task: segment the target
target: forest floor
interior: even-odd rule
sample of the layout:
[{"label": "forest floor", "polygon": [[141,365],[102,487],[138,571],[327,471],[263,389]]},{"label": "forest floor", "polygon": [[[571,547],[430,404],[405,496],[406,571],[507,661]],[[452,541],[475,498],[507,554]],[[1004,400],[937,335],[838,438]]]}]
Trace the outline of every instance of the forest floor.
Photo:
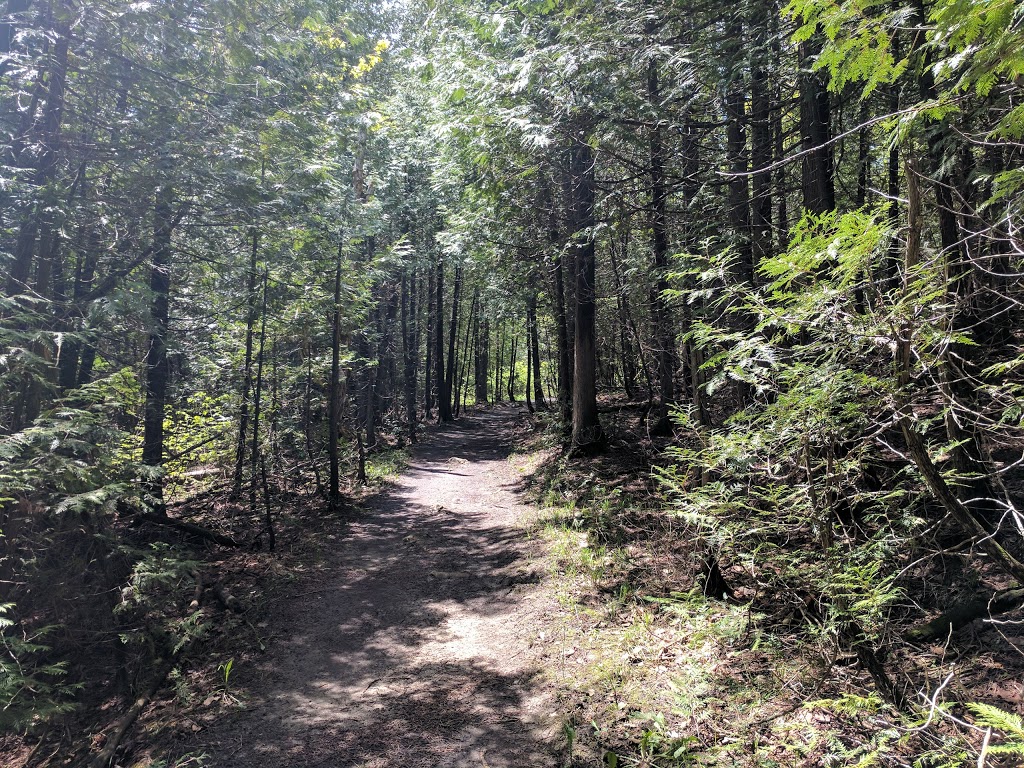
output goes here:
[{"label": "forest floor", "polygon": [[177,743],[169,751],[206,757],[204,765],[240,768],[288,766],[377,767],[554,765],[555,739],[561,728],[549,684],[540,673],[537,640],[554,600],[537,557],[538,542],[529,539],[523,523],[530,511],[517,493],[523,479],[509,461],[518,409],[496,408],[474,412],[453,425],[433,429],[411,450],[408,468],[337,536],[314,573],[291,584],[292,594],[274,600],[264,620],[273,630],[265,654],[235,668],[225,682],[240,705]]},{"label": "forest floor", "polygon": [[[358,509],[327,510],[314,494],[281,496],[276,509],[277,550],[196,548],[207,590],[197,589],[193,607],[206,623],[121,746],[115,765],[136,768],[443,768],[744,766],[941,765],[975,764],[982,732],[965,726],[963,702],[983,702],[1019,714],[1024,694],[1024,623],[977,623],[932,646],[893,645],[887,668],[921,706],[902,714],[885,705],[851,653],[841,656],[778,595],[759,595],[738,562],[724,569],[737,594],[732,600],[707,599],[701,588],[701,557],[694,531],[670,513],[654,470],[664,447],[643,434],[643,411],[638,404],[606,402],[601,413],[611,438],[607,452],[584,460],[565,455],[549,413],[529,416],[521,407],[497,406],[471,410],[454,424],[428,427],[416,446],[373,454],[369,489],[349,488]],[[92,697],[54,738],[7,751],[0,741],[0,766],[78,766],[100,746],[131,699],[98,685],[84,691]],[[259,529],[259,518],[212,496],[182,494],[171,513],[237,536]],[[211,602],[217,583],[239,599],[235,610]],[[24,759],[30,751],[63,756],[44,763]],[[940,693],[953,709],[935,709]]]}]

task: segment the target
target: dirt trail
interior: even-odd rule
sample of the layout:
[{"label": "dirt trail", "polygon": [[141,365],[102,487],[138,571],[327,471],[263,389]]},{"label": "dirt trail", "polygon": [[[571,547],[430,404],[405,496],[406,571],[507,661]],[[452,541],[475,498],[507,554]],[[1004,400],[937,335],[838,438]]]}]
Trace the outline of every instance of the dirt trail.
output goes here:
[{"label": "dirt trail", "polygon": [[464,417],[459,424],[431,431],[426,443],[413,449],[410,465],[390,491],[354,522],[316,583],[297,583],[295,593],[316,592],[293,600],[278,600],[268,620],[278,633],[257,669],[237,669],[231,682],[250,704],[197,735],[187,750],[209,754],[209,766],[323,768],[508,767],[555,765],[551,744],[558,723],[551,698],[539,676],[532,643],[552,605],[520,523],[526,508],[514,492],[519,480],[507,461],[515,410],[498,408]]}]

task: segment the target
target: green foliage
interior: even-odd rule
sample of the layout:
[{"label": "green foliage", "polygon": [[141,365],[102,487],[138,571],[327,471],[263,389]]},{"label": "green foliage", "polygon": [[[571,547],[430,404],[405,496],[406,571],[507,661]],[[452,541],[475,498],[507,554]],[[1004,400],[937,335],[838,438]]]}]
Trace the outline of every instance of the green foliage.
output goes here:
[{"label": "green foliage", "polygon": [[393,449],[375,453],[367,458],[366,467],[367,479],[376,482],[384,482],[400,474],[407,464],[409,459],[408,451],[403,449]]},{"label": "green foliage", "polygon": [[226,662],[218,665],[218,670],[222,675],[222,683],[225,690],[229,689],[231,675],[234,669],[235,660],[232,658]]},{"label": "green foliage", "polygon": [[907,58],[897,60],[893,54],[893,36],[898,25],[906,20],[907,12],[903,10],[891,11],[886,4],[877,0],[791,0],[784,12],[798,20],[799,25],[793,36],[794,42],[806,42],[820,32],[828,42],[814,63],[815,68],[829,72],[829,89],[840,92],[850,83],[863,83],[862,98],[867,98],[878,86],[895,82],[907,69],[909,62]]},{"label": "green foliage", "polygon": [[136,467],[123,450],[127,434],[117,427],[124,419],[126,404],[123,398],[134,390],[134,381],[129,371],[120,371],[81,387],[57,402],[26,429],[0,437],[0,498],[14,499],[30,494],[34,502],[44,504],[49,512],[55,515],[77,514],[85,517],[110,513],[116,501],[127,492]]},{"label": "green foliage", "polygon": [[[769,281],[768,288],[774,300],[783,305],[791,305],[795,302],[822,304],[828,297],[808,296],[806,292],[816,290],[846,293],[861,283],[868,269],[873,265],[891,236],[884,212],[880,210],[862,210],[843,213],[832,211],[817,216],[806,213],[793,229],[789,247],[771,258],[763,260],[759,265],[759,270]],[[818,282],[813,277],[827,273],[829,279]]]},{"label": "green foliage", "polygon": [[12,603],[0,604],[0,733],[44,725],[74,708],[73,697],[80,685],[63,682],[67,672],[66,662],[47,662],[48,646],[41,642],[56,627],[46,626],[29,632],[19,631],[18,624],[11,618],[14,608]]},{"label": "green foliage", "polygon": [[693,737],[684,737],[672,732],[667,725],[664,713],[637,713],[632,717],[646,724],[638,744],[640,755],[639,760],[625,760],[623,763],[668,768],[675,766],[697,765],[697,759],[691,750],[698,740]]},{"label": "green foliage", "polygon": [[[675,464],[659,474],[673,501],[673,511],[695,529],[722,562],[743,564],[761,589],[796,603],[811,594],[812,608],[806,612],[821,643],[832,646],[855,624],[870,639],[883,633],[901,593],[896,565],[922,524],[910,511],[913,496],[899,485],[871,490],[864,482],[878,456],[871,425],[886,422],[893,390],[890,330],[904,313],[922,318],[921,307],[935,300],[929,289],[937,275],[925,269],[914,305],[890,304],[875,317],[856,310],[853,303],[869,266],[884,255],[890,236],[882,216],[870,210],[803,218],[787,251],[762,263],[763,288],[744,294],[734,312],[754,318],[747,333],[700,324],[692,336],[722,351],[704,366],[715,371],[711,386],[724,387],[733,379],[755,384],[756,401],[716,428],[701,427],[690,410],[680,410],[676,418],[684,438],[667,451]],[[700,265],[681,276],[697,289],[717,271]],[[924,354],[933,340],[922,330],[919,340]]]},{"label": "green foliage", "polygon": [[145,550],[133,550],[130,554],[134,562],[130,575],[121,590],[121,600],[114,612],[123,617],[130,616],[141,622],[141,628],[121,634],[122,642],[146,645],[156,644],[154,655],[165,656],[177,653],[195,640],[206,635],[211,627],[210,616],[201,609],[186,611],[182,609],[182,604],[194,584],[199,563],[189,558],[178,549],[163,543],[155,543]]},{"label": "green foliage", "polygon": [[982,728],[991,729],[1001,734],[1002,739],[1001,743],[989,744],[988,753],[993,756],[1008,757],[1020,759],[1024,758],[1024,720],[1020,715],[1005,711],[996,707],[981,703],[969,703],[967,707],[975,717],[975,725]]},{"label": "green foliage", "polygon": [[[1019,4],[1000,0],[939,0],[927,6],[928,24],[922,49],[927,52],[937,83],[944,88],[938,93],[939,103],[920,102],[913,109],[920,116],[937,120],[957,109],[958,95],[968,91],[985,98],[1001,83],[1014,83],[1024,72],[1024,13]],[[829,74],[829,89],[839,93],[850,83],[863,84],[861,98],[866,99],[878,86],[898,83],[910,66],[910,55],[898,60],[893,55],[895,37],[909,24],[921,24],[913,10],[871,0],[791,0],[785,11],[800,23],[793,37],[795,42],[804,42],[820,35],[824,44],[812,66]],[[990,129],[993,137],[1013,138],[1023,135],[1020,105],[1003,113]]]},{"label": "green foliage", "polygon": [[944,0],[932,4],[929,15],[930,21],[935,25],[932,34],[933,44],[945,54],[936,68],[937,78],[951,82],[958,91],[973,89],[978,95],[987,96],[999,81],[1013,81],[1024,73],[1024,13],[1019,4],[997,0]]}]

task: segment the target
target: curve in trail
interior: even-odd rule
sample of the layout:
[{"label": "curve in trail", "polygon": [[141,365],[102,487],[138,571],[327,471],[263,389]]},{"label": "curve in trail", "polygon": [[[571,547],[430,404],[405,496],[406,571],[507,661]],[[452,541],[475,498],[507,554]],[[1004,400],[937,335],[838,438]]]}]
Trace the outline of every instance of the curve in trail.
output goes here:
[{"label": "curve in trail", "polygon": [[318,583],[301,585],[295,591],[318,590],[301,600],[280,600],[268,618],[279,634],[257,668],[235,673],[250,705],[199,734],[188,750],[210,754],[209,766],[277,768],[353,767],[370,768],[555,765],[551,743],[554,706],[538,674],[531,644],[552,605],[535,569],[521,523],[526,508],[515,494],[516,473],[508,464],[513,409],[496,408],[475,413],[453,425],[430,431],[427,443],[414,448],[409,466],[389,492],[356,520],[336,549]]}]

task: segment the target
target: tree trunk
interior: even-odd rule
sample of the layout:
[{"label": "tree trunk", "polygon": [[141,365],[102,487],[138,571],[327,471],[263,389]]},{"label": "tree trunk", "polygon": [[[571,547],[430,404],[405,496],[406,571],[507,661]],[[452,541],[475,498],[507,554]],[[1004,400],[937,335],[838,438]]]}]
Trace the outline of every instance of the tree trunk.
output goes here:
[{"label": "tree trunk", "polygon": [[416,405],[417,383],[417,366],[419,354],[418,334],[415,329],[417,307],[416,302],[416,276],[414,271],[410,277],[403,273],[401,284],[401,313],[404,366],[403,380],[405,393],[405,415],[410,442],[416,442],[417,413]]},{"label": "tree trunk", "polygon": [[357,397],[359,412],[359,423],[365,438],[365,445],[368,450],[375,447],[377,442],[376,379],[377,367],[369,363],[374,353],[369,331],[376,323],[376,316],[380,308],[378,304],[371,312],[365,327],[358,334],[356,348],[361,361],[359,390]]},{"label": "tree trunk", "polygon": [[456,389],[455,415],[459,416],[465,404],[465,398],[468,391],[468,373],[470,340],[478,305],[478,297],[474,296],[467,319],[461,357],[458,362],[458,379]]},{"label": "tree trunk", "polygon": [[314,449],[312,426],[313,358],[311,347],[311,341],[308,337],[305,341],[303,351],[306,361],[306,372],[304,388],[304,398],[303,429],[307,459],[313,472],[317,494],[323,496],[324,492],[320,472],[320,463]]},{"label": "tree trunk", "polygon": [[[759,0],[754,4],[752,24],[756,37],[760,39],[751,54],[751,155],[752,167],[755,172],[768,168],[772,161],[771,110],[767,60],[767,52],[760,41],[770,39],[769,20],[773,14],[769,3],[764,0]],[[754,265],[760,264],[772,255],[771,221],[772,215],[772,183],[770,170],[754,174],[752,178],[751,224],[750,232]]]},{"label": "tree trunk", "polygon": [[800,65],[803,71],[800,80],[800,119],[802,152],[802,187],[804,208],[811,213],[821,213],[835,209],[834,166],[832,149],[828,142],[831,137],[831,107],[826,75],[810,70],[820,51],[818,43],[813,38],[799,45]]},{"label": "tree trunk", "polygon": [[[259,346],[256,357],[256,374],[254,383],[253,406],[253,424],[252,439],[250,451],[250,474],[249,497],[250,514],[255,517],[256,511],[257,489],[257,478],[265,473],[265,469],[261,469],[261,454],[259,436],[262,401],[263,375],[266,335],[268,273],[265,269],[263,279],[261,315],[261,326],[259,334]],[[271,550],[273,547],[273,529],[271,525],[269,531],[271,538]]]},{"label": "tree trunk", "polygon": [[[633,353],[624,287],[622,283],[614,248],[610,248],[610,254],[616,291],[616,306],[618,317],[618,335],[624,392],[628,399],[633,399],[636,395],[635,387],[637,374],[636,363]],[[649,394],[653,393],[653,388],[649,386]]]},{"label": "tree trunk", "polygon": [[[82,312],[82,306],[86,294],[92,286],[95,276],[101,242],[99,228],[94,224],[90,224],[90,232],[77,260],[71,304],[75,312]],[[62,352],[59,379],[59,386],[65,391],[79,385],[79,373],[82,368],[80,361],[84,359],[86,352],[93,344],[76,339],[64,344],[71,346],[66,352]],[[88,326],[80,320],[79,327],[83,334],[88,331]]]},{"label": "tree trunk", "polygon": [[237,499],[241,496],[246,453],[246,445],[248,430],[250,393],[252,388],[252,374],[254,331],[257,313],[256,300],[256,276],[259,241],[259,232],[254,228],[251,235],[250,261],[247,276],[247,306],[243,378],[240,396],[238,437],[237,437],[232,496]]},{"label": "tree trunk", "polygon": [[[893,232],[898,232],[900,217],[900,155],[897,143],[892,141],[888,155],[887,192],[889,201],[887,213],[890,226]],[[892,236],[887,258],[883,260],[881,276],[884,292],[896,287],[900,255],[900,241],[898,237]],[[894,114],[900,110],[900,88],[894,84],[889,89],[889,109]],[[892,44],[894,56],[898,62],[901,53],[898,36],[894,36]]]},{"label": "tree trunk", "polygon": [[456,368],[456,361],[459,308],[462,284],[462,265],[458,264],[455,271],[448,341],[448,353],[447,366],[443,383],[443,395],[441,399],[441,421],[449,421],[453,420],[452,409],[452,400],[454,379]]},{"label": "tree trunk", "polygon": [[376,407],[375,411],[382,422],[388,413],[396,411],[395,403],[397,393],[398,365],[398,343],[395,337],[395,331],[399,329],[399,316],[400,292],[393,279],[387,279],[382,287],[384,294],[382,303],[383,311],[379,313],[378,336],[379,340],[377,374],[374,391]]},{"label": "tree trunk", "polygon": [[742,74],[739,68],[741,46],[744,40],[742,24],[736,10],[727,25],[727,35],[734,72],[728,85],[725,100],[725,108],[727,120],[727,160],[731,176],[728,183],[728,218],[732,228],[736,257],[734,276],[737,281],[748,286],[754,286],[754,273],[753,254],[750,238],[749,186],[747,174],[749,164],[746,137],[746,96]]},{"label": "tree trunk", "polygon": [[443,260],[439,258],[437,266],[437,276],[435,282],[436,291],[435,364],[435,376],[438,405],[438,421],[447,422],[452,420],[450,397],[446,395],[444,355],[444,324],[443,320],[444,294],[444,267]]},{"label": "tree trunk", "polygon": [[343,251],[343,240],[339,238],[334,280],[332,324],[332,351],[331,376],[328,391],[329,430],[328,443],[330,470],[328,496],[331,507],[337,507],[340,503],[340,449],[339,445],[341,428],[341,388],[340,365],[341,341],[341,278]]},{"label": "tree trunk", "polygon": [[539,352],[540,348],[537,315],[537,295],[531,291],[527,299],[527,312],[528,334],[532,367],[533,399],[537,410],[546,410],[547,406],[544,398],[540,356]]},{"label": "tree trunk", "polygon": [[[650,300],[651,332],[659,386],[659,399],[651,430],[652,434],[664,435],[672,431],[668,411],[676,399],[674,378],[675,362],[675,342],[670,308],[664,294],[668,287],[667,273],[669,256],[666,207],[668,192],[664,171],[666,158],[660,122],[656,122],[650,134],[651,218],[651,245],[653,256],[653,277]],[[659,110],[661,102],[657,63],[652,60],[648,66],[647,91],[652,108]]]},{"label": "tree trunk", "polygon": [[[973,274],[976,268],[965,251],[964,241],[954,205],[954,195],[962,200],[970,197],[954,174],[945,156],[946,148],[953,144],[952,130],[946,121],[929,120],[926,124],[927,147],[934,184],[941,243],[947,277],[946,290],[953,307],[951,321],[952,331],[968,337],[976,337],[974,325],[979,321],[973,303]],[[978,355],[978,350],[965,343],[950,344],[945,351],[940,366],[940,389],[947,400],[946,429],[948,438],[953,445],[950,452],[960,478],[956,486],[957,495],[963,504],[973,499],[982,499],[983,515],[991,517],[1000,515],[1000,511],[991,500],[992,492],[984,451],[976,431],[969,425],[975,411],[972,405],[975,395],[966,370]],[[923,33],[918,32],[911,51],[922,58],[919,80],[921,95],[928,100],[937,100],[937,91],[934,80],[931,49],[925,46]],[[920,23],[927,17],[922,1],[917,0],[914,5]]]},{"label": "tree trunk", "polygon": [[552,307],[555,325],[555,341],[557,361],[557,394],[559,417],[563,426],[567,428],[571,425],[572,415],[572,366],[567,319],[564,284],[563,252],[558,224],[558,210],[546,176],[543,189],[544,200],[548,210],[547,237],[552,253]]},{"label": "tree trunk", "polygon": [[[37,190],[45,190],[55,178],[60,158],[60,147],[69,56],[70,17],[75,11],[61,3],[58,13],[63,17],[55,23],[53,48],[48,59],[49,66],[45,80],[47,91],[42,116],[29,130],[37,135],[40,146],[36,169],[32,179],[33,185]],[[14,296],[27,291],[32,270],[37,237],[42,241],[52,238],[56,227],[55,208],[42,199],[35,201],[19,229],[13,253],[13,260],[7,282],[7,296]]]},{"label": "tree trunk", "polygon": [[[640,367],[644,376],[647,393],[648,403],[653,402],[654,394],[654,384],[650,369],[642,355],[642,339],[635,320],[630,311],[626,296],[626,289],[619,262],[614,247],[609,250],[610,263],[618,299],[618,307],[621,317],[620,321],[625,330],[629,331],[630,338],[623,341],[624,347],[628,347],[631,355],[634,343],[639,353]],[[622,252],[625,257],[629,237],[629,228],[625,223],[622,227]]]},{"label": "tree trunk", "polygon": [[436,378],[433,374],[435,362],[433,353],[435,346],[436,311],[435,280],[435,269],[427,269],[428,274],[427,291],[427,306],[426,351],[424,385],[424,414],[426,419],[432,418],[435,399],[435,392]]},{"label": "tree trunk", "polygon": [[151,300],[149,346],[145,359],[146,372],[142,463],[155,473],[145,485],[155,513],[165,516],[166,510],[163,501],[163,481],[159,473],[163,461],[165,408],[170,375],[170,368],[166,348],[169,318],[172,220],[171,207],[173,191],[166,179],[157,189],[154,210],[154,244],[150,277]]},{"label": "tree trunk", "polygon": [[476,358],[475,375],[475,399],[478,404],[486,404],[488,400],[489,356],[490,334],[489,320],[486,316],[478,321],[475,351]]},{"label": "tree trunk", "polygon": [[[42,117],[31,126],[29,139],[39,142],[38,165],[32,179],[38,195],[21,223],[14,250],[7,283],[7,296],[15,296],[33,293],[45,299],[53,298],[50,286],[54,260],[59,256],[58,208],[47,199],[47,189],[56,178],[59,161],[69,50],[69,16],[72,10],[62,4],[58,12],[62,17],[54,22],[54,39],[46,78],[38,80],[41,88],[44,81],[48,88]],[[41,410],[44,380],[30,373],[20,396],[15,396],[11,427],[16,431],[33,422]],[[49,362],[51,355],[50,346],[34,340],[30,345],[30,352]],[[30,277],[37,248],[38,234],[38,255],[34,286],[30,287]],[[47,366],[46,377],[52,381],[56,379],[57,371]]]},{"label": "tree trunk", "polygon": [[572,179],[574,212],[573,223],[577,234],[575,280],[576,307],[575,312],[572,441],[573,450],[577,452],[591,452],[603,445],[604,437],[598,414],[596,378],[597,374],[596,325],[596,265],[595,242],[593,231],[595,196],[594,187],[595,157],[585,135],[580,135],[572,147],[570,168]]},{"label": "tree trunk", "polygon": [[[772,100],[776,108],[771,110],[772,152],[772,162],[780,164],[771,179],[775,187],[776,213],[775,227],[781,251],[785,247],[789,237],[787,170],[788,164],[783,162],[786,156],[782,98],[783,90],[782,78],[776,76],[772,86]],[[772,12],[770,25],[772,41],[771,47],[773,70],[777,73],[782,72],[782,47],[780,43],[779,16],[778,12]]]},{"label": "tree trunk", "polygon": [[515,390],[516,370],[517,336],[514,332],[512,336],[510,352],[509,375],[507,385],[507,390],[509,402],[515,405],[516,401],[514,394]]},{"label": "tree trunk", "polygon": [[497,352],[495,359],[494,390],[494,402],[500,403],[504,400],[503,378],[506,335],[506,327],[503,321],[499,327],[499,340]]},{"label": "tree trunk", "polygon": [[528,412],[532,414],[535,410],[531,395],[532,371],[532,354],[531,350],[532,346],[529,341],[529,329],[527,329],[526,351],[527,355],[526,364],[526,381],[524,395]]}]

